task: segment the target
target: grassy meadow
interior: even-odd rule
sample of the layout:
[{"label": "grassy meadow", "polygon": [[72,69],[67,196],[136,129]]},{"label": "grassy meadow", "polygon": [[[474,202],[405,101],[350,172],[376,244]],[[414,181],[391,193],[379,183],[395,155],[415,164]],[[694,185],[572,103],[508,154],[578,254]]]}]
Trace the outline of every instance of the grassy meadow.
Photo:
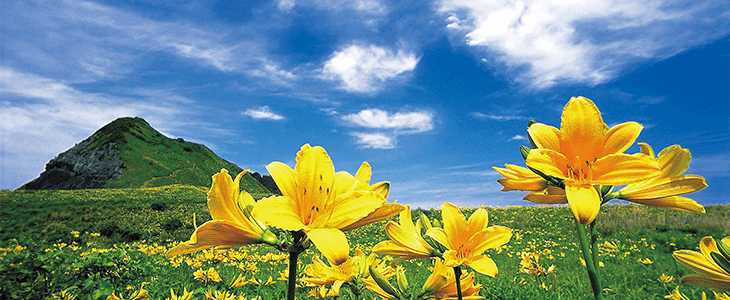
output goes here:
[{"label": "grassy meadow", "polygon": [[[288,256],[270,247],[256,245],[221,251],[205,251],[168,259],[163,254],[178,242],[187,240],[194,229],[193,214],[198,225],[210,219],[204,188],[176,185],[152,188],[57,191],[0,191],[0,295],[0,299],[69,299],[106,299],[112,292],[127,300],[143,287],[151,300],[171,298],[171,288],[178,297],[185,290],[194,292],[193,299],[205,299],[205,291],[227,291],[247,299],[286,299],[286,281],[282,280],[282,272],[287,269]],[[709,235],[720,238],[730,234],[730,206],[709,206],[705,215],[700,215],[634,205],[605,205],[601,210],[598,221],[602,281],[606,299],[663,299],[678,285],[679,278],[690,272],[671,258],[672,251],[682,249],[696,250],[702,237]],[[501,225],[514,229],[512,239],[500,249],[488,250],[487,254],[496,262],[500,272],[495,279],[477,274],[477,281],[483,285],[479,294],[487,299],[593,299],[590,282],[583,267],[572,214],[566,206],[533,207],[487,208],[490,225]],[[379,242],[388,239],[384,231],[384,221],[346,232],[353,252],[358,248],[367,253]],[[429,261],[415,260],[396,264],[404,267],[411,287],[420,287],[429,274]],[[539,254],[538,264],[546,269],[552,266],[552,272],[538,276],[520,272],[521,255]],[[703,291],[713,295],[708,289],[684,286],[679,289],[692,299],[700,299]],[[312,247],[300,256],[299,278],[317,250]],[[203,280],[195,279],[194,272],[212,269],[219,275],[220,281],[214,276]],[[439,210],[415,210],[414,219],[423,213],[432,219],[441,219]],[[311,288],[302,283],[297,292],[298,299],[308,299]],[[238,276],[245,276],[247,284],[237,288],[229,287]],[[658,280],[662,274],[674,276],[674,280],[667,283]],[[366,289],[360,299],[373,299],[377,296]],[[343,292],[340,299],[350,299],[351,294]],[[465,214],[469,215],[473,209],[465,208]]]}]

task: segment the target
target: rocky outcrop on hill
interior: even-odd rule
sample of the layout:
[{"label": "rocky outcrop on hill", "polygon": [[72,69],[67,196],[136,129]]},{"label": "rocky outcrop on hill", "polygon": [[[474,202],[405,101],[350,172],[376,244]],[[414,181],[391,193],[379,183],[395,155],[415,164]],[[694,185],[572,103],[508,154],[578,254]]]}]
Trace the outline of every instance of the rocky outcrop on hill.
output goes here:
[{"label": "rocky outcrop on hill", "polygon": [[45,171],[41,173],[39,177],[31,181],[20,187],[20,189],[34,190],[49,189],[78,189],[101,188],[110,180],[122,177],[123,162],[118,158],[118,151],[115,146],[115,143],[111,142],[98,147],[92,147],[95,140],[95,136],[91,136],[76,145],[67,151],[61,153],[55,158],[48,162],[45,167]]}]

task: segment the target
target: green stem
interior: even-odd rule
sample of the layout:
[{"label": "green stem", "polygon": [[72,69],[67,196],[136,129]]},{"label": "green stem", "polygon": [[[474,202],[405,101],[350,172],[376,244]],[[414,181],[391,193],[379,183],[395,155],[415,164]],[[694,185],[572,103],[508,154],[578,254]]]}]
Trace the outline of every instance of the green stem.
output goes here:
[{"label": "green stem", "polygon": [[461,270],[460,266],[455,266],[457,267],[453,267],[455,275],[457,291],[458,296],[458,300],[462,300],[462,296],[460,279],[461,275]]},{"label": "green stem", "polygon": [[600,275],[598,271],[600,266],[599,255],[599,251],[597,243],[598,235],[596,231],[596,223],[597,219],[594,219],[594,221],[590,223],[591,249],[591,250],[593,257],[594,263],[594,267],[596,271],[596,277],[598,282],[600,283]]},{"label": "green stem", "polygon": [[593,291],[596,300],[603,298],[601,296],[602,289],[600,284],[595,261],[594,262],[594,257],[589,249],[588,241],[586,237],[585,228],[583,224],[581,224],[576,218],[576,222],[581,248],[582,253],[586,263],[586,267]]},{"label": "green stem", "polygon": [[298,255],[306,249],[303,245],[306,235],[303,231],[296,231],[292,232],[293,239],[292,244],[288,248],[288,252],[290,253],[289,264],[289,276],[288,281],[287,300],[294,300],[295,298],[296,287],[297,265]]}]

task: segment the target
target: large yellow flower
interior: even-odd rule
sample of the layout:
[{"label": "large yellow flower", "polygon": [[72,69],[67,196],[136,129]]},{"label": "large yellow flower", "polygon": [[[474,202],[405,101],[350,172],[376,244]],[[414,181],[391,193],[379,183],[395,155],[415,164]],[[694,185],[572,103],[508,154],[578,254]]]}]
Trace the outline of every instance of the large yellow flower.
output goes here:
[{"label": "large yellow flower", "polygon": [[352,225],[358,223],[361,219],[365,218],[382,206],[386,202],[383,189],[362,185],[357,178],[346,172],[335,172],[333,164],[327,153],[322,147],[305,144],[297,154],[296,165],[294,169],[280,162],[274,162],[268,165],[267,169],[284,196],[272,197],[260,200],[253,211],[255,217],[272,226],[294,231],[302,230],[327,260],[336,265],[343,263],[348,259],[349,245],[342,229],[353,229]]},{"label": "large yellow flower", "polygon": [[598,214],[601,203],[601,197],[593,185],[620,185],[633,183],[656,176],[659,168],[655,160],[643,154],[629,155],[622,153],[631,146],[641,131],[642,126],[635,122],[623,123],[607,129],[599,110],[591,100],[583,97],[573,97],[565,107],[562,116],[561,130],[538,122],[528,127],[528,132],[538,148],[530,151],[526,161],[527,165],[549,176],[563,179],[567,199],[574,214],[581,224],[592,222]]},{"label": "large yellow flower", "polygon": [[[664,149],[658,154],[657,161],[661,171],[657,176],[638,182],[630,184],[616,192],[618,198],[634,202],[645,205],[658,206],[683,211],[701,213],[705,213],[704,207],[693,200],[689,198],[678,196],[698,191],[707,187],[705,180],[702,176],[696,175],[681,175],[688,169],[691,158],[690,150],[681,148],[678,144]],[[655,158],[653,148],[645,143],[639,143],[642,152],[652,158]]]},{"label": "large yellow flower", "polygon": [[207,194],[208,205],[212,219],[196,229],[188,241],[181,243],[167,252],[167,258],[182,254],[189,253],[214,247],[219,248],[228,248],[257,243],[274,242],[276,238],[266,227],[263,223],[257,221],[250,213],[255,203],[251,195],[244,191],[240,191],[239,186],[240,180],[249,170],[245,170],[237,175],[234,182],[226,169],[222,170],[213,176],[213,183]]},{"label": "large yellow flower", "polygon": [[487,212],[481,208],[477,209],[467,220],[457,207],[450,203],[444,203],[441,208],[444,228],[432,227],[425,233],[448,249],[443,255],[444,265],[448,267],[456,267],[462,265],[466,265],[480,273],[494,277],[498,272],[497,266],[492,259],[483,254],[487,249],[496,248],[508,242],[512,234],[511,229],[503,226],[495,226],[487,227]]},{"label": "large yellow flower", "polygon": [[400,224],[391,221],[385,226],[386,233],[390,238],[390,240],[380,242],[373,248],[373,252],[380,254],[398,256],[402,260],[414,259],[419,258],[436,257],[439,253],[425,241],[421,234],[421,225],[420,218],[414,226],[411,216],[410,206],[406,205],[404,210],[400,214]]},{"label": "large yellow flower", "polygon": [[[708,287],[714,290],[723,291],[730,290],[730,252],[730,237],[725,237],[719,242],[724,245],[719,245],[710,235],[702,239],[699,245],[700,252],[685,250],[678,250],[673,253],[674,259],[697,274],[686,275],[679,280],[683,284],[687,284]],[[722,251],[717,247],[723,247],[725,251]]]}]

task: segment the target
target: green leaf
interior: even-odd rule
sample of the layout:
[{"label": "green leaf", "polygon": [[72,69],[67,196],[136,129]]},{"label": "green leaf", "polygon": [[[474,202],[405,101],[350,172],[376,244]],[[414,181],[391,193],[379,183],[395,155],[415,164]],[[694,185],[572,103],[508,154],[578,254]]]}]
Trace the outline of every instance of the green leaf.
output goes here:
[{"label": "green leaf", "polygon": [[377,284],[387,293],[396,297],[396,298],[400,298],[400,293],[384,278],[382,276],[373,266],[369,266],[369,272]]},{"label": "green leaf", "polygon": [[710,255],[717,264],[719,266],[727,273],[730,274],[730,261],[717,252],[710,252]]}]

